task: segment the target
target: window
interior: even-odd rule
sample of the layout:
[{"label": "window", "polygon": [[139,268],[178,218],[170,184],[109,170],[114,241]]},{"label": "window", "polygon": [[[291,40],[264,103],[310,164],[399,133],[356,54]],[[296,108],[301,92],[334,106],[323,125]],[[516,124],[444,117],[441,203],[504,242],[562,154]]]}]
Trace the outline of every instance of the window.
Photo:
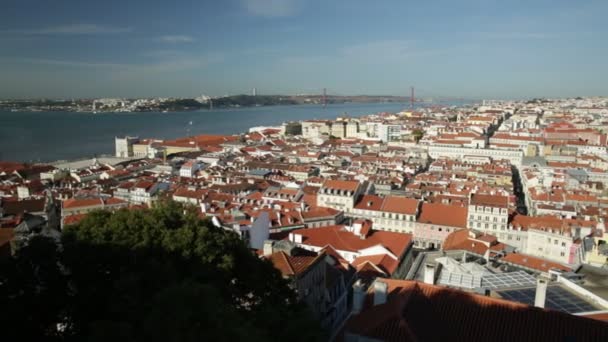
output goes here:
[{"label": "window", "polygon": [[561,246],[564,247],[566,247],[566,243],[564,242],[562,242]]},{"label": "window", "polygon": [[564,257],[565,256],[565,252],[560,252],[560,256]]},{"label": "window", "polygon": [[558,244],[558,240],[556,238],[554,241],[554,245],[557,245]]},{"label": "window", "polygon": [[441,232],[442,230],[442,228],[438,228],[438,231]]}]

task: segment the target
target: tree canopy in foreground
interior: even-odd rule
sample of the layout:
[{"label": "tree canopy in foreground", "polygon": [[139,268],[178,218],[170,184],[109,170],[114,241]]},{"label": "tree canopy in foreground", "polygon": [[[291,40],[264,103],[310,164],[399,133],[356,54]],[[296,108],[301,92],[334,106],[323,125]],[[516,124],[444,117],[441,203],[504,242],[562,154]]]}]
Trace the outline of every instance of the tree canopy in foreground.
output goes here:
[{"label": "tree canopy in foreground", "polygon": [[121,210],[114,213],[101,211],[92,213],[77,225],[68,227],[63,232],[60,244],[45,237],[35,237],[13,257],[2,261],[0,265],[0,319],[5,337],[14,337],[20,340],[94,341],[164,341],[241,340],[257,341],[280,340],[322,340],[323,336],[318,325],[301,304],[297,303],[295,295],[278,271],[269,263],[254,256],[236,235],[214,227],[208,221],[200,220],[194,212],[175,203],[167,203],[152,209],[131,211]]}]

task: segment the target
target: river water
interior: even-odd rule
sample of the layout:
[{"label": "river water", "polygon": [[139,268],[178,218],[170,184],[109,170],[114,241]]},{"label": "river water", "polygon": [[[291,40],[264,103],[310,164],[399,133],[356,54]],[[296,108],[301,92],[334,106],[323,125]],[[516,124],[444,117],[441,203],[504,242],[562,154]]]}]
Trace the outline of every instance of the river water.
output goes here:
[{"label": "river water", "polygon": [[403,103],[380,103],[358,104],[333,104],[324,108],[318,105],[273,106],[163,113],[154,112],[120,113],[29,112],[0,112],[0,160],[39,162],[88,157],[100,154],[114,154],[114,137],[128,135],[150,138],[170,139],[197,134],[233,134],[247,131],[250,127],[279,125],[286,121],[313,119],[331,119],[342,115],[357,116],[381,112],[398,112],[407,107]]}]

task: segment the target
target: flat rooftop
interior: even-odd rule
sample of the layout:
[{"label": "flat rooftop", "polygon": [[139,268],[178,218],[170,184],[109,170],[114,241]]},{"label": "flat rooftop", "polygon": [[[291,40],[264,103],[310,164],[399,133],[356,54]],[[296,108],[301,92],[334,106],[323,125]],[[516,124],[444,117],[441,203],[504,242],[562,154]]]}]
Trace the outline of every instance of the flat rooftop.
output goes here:
[{"label": "flat rooftop", "polygon": [[[603,310],[603,309],[584,298],[557,284],[548,285],[546,299],[545,308],[572,314],[584,312]],[[534,306],[536,287],[529,287],[525,288],[501,290],[495,292],[505,299]]]}]

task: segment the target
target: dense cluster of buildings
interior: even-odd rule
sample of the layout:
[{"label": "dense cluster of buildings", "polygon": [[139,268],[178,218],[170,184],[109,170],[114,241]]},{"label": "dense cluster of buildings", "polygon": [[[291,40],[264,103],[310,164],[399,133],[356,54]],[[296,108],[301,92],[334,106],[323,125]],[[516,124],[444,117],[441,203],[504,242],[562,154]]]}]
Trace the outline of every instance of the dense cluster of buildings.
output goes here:
[{"label": "dense cluster of buildings", "polygon": [[[544,335],[527,331],[514,319],[501,322],[496,316],[515,311],[548,327],[564,324],[552,333],[562,340],[570,327],[582,338],[607,335],[608,305],[608,237],[605,226],[608,215],[608,99],[590,98],[537,102],[492,102],[474,107],[428,108],[414,111],[285,123],[279,127],[259,127],[237,136],[198,135],[171,140],[116,137],[116,157],[42,166],[0,161],[0,252],[9,253],[32,234],[50,234],[82,219],[91,210],[135,209],[168,199],[196,206],[200,216],[209,219],[215,226],[237,233],[254,252],[273,263],[335,338],[352,341],[399,340],[429,340],[435,334],[456,334],[469,325],[483,326],[478,336],[488,341],[501,331],[520,329],[527,339]],[[427,330],[436,321],[464,318],[469,319],[444,331]],[[478,314],[485,324],[465,312]],[[459,310],[446,310],[454,304]]]}]

